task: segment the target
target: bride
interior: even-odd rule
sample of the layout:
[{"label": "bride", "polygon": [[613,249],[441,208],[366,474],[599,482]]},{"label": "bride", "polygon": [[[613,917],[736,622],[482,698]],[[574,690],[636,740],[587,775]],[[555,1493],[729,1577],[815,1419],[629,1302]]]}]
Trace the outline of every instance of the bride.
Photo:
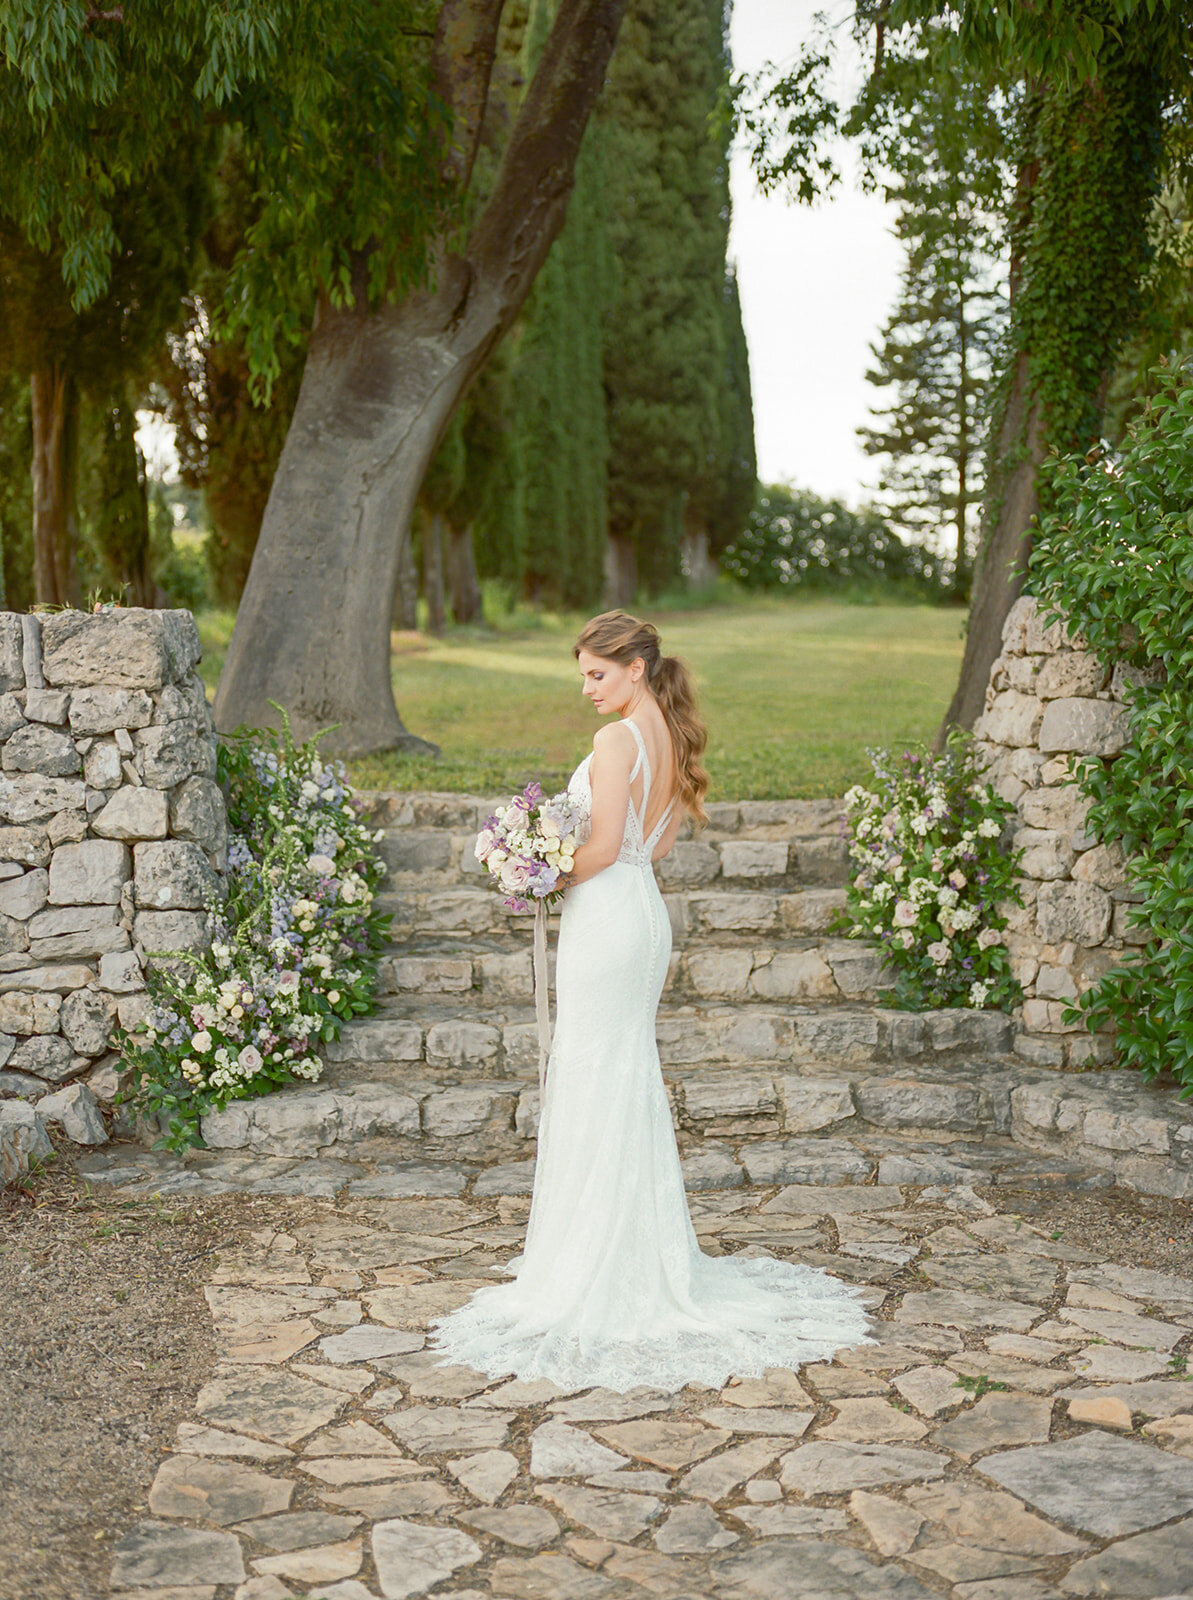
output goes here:
[{"label": "bride", "polygon": [[698,761],[707,740],[684,663],[661,653],[656,628],[617,610],[589,621],[574,648],[586,696],[599,713],[621,716],[595,733],[592,750],[570,779],[569,792],[590,804],[590,838],[577,850],[560,919],[557,970],[557,1019],[541,1111],[533,1195],[523,1253],[508,1264],[514,1281],[483,1286],[467,1303],[433,1323],[430,1345],[446,1359],[496,1377],[545,1378],[565,1388],[678,1390],[689,1383],[721,1388],[728,1379],[829,1358],[842,1346],[870,1342],[857,1291],[817,1268],[766,1259],[702,1254],[691,1222],[653,1028],[672,946],[669,919],[650,866],[672,847],[686,813],[701,825],[708,778]]}]

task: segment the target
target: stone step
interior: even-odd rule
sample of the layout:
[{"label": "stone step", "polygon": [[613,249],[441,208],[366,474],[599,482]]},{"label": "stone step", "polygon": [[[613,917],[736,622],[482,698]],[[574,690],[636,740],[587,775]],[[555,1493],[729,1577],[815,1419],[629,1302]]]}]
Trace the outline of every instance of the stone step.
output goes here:
[{"label": "stone step", "polygon": [[[834,912],[844,904],[844,891],[825,888],[795,890],[754,888],[733,890],[665,890],[663,894],[675,943],[729,933],[748,933],[766,937],[793,938],[825,933]],[[503,936],[530,941],[533,923],[532,913],[509,911],[499,893],[479,883],[474,888],[407,888],[386,884],[377,899],[378,908],[392,915],[391,936],[395,944],[451,936]],[[557,931],[558,913],[551,917],[552,932]]]},{"label": "stone step", "polygon": [[[664,992],[665,999],[780,1000],[802,1002],[874,999],[888,981],[877,948],[868,941],[836,939],[745,940],[739,935],[725,934],[701,939],[698,948],[673,951]],[[513,950],[497,939],[491,950],[472,942],[437,941],[431,950],[416,942],[381,961],[378,992],[393,996],[453,996],[459,1003],[485,1007],[501,1001],[528,1003],[533,999],[532,958],[528,943]],[[547,964],[553,985],[555,960],[552,947]]]},{"label": "stone step", "polygon": [[[835,829],[831,834],[803,839],[744,839],[739,837],[680,839],[655,868],[661,887],[708,887],[715,884],[743,888],[763,886],[774,889],[843,886],[849,865],[844,843]],[[446,889],[485,880],[486,870],[474,855],[475,833],[407,828],[386,830],[377,845],[393,887]]]},{"label": "stone step", "polygon": [[[879,1076],[843,1072],[831,1078],[757,1072],[715,1077],[668,1068],[664,1074],[689,1182],[694,1187],[791,1184],[980,1184],[1029,1180],[1074,1186],[1114,1184],[1177,1198],[1193,1195],[1193,1109],[1124,1070],[1090,1073],[1067,1082],[1012,1063],[968,1071],[904,1067]],[[377,1170],[435,1162],[508,1162],[527,1178],[531,1170],[538,1103],[537,1081],[515,1078],[455,1084],[414,1076],[404,1085],[314,1086],[238,1103],[204,1119],[203,1132],[210,1150],[276,1157],[325,1159],[372,1164]]]},{"label": "stone step", "polygon": [[[759,1001],[747,1006],[700,1002],[661,1006],[655,1030],[663,1066],[756,1067],[772,1064],[786,1072],[804,1073],[848,1064],[875,1070],[884,1063],[922,1059],[949,1060],[1000,1055],[1012,1049],[1014,1025],[1003,1013],[960,1009],[913,1013],[873,1006],[825,1004],[813,1007]],[[381,1013],[345,1026],[341,1038],[323,1051],[337,1081],[393,1079],[421,1065],[474,1078],[505,1077],[537,1069],[538,1039],[531,1007],[506,1001],[489,1009],[482,1021],[473,1010],[452,1005],[453,997],[391,997]]]},{"label": "stone step", "polygon": [[[709,803],[707,826],[697,835],[686,822],[679,838],[718,843],[730,839],[754,841],[812,841],[838,838],[843,807],[839,798]],[[397,834],[408,830],[426,834],[475,835],[494,809],[509,802],[509,794],[485,797],[473,795],[414,791],[358,791],[371,825]]]}]

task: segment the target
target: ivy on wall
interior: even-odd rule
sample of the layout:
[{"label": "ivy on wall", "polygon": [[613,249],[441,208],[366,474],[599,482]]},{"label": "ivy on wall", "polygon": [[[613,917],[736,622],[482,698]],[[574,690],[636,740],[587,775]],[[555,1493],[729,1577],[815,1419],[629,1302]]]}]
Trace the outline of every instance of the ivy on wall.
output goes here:
[{"label": "ivy on wall", "polygon": [[1193,1096],[1193,370],[1159,370],[1157,391],[1117,455],[1060,458],[1047,465],[1050,512],[1043,520],[1031,562],[1032,580],[1049,622],[1063,616],[1070,634],[1080,633],[1100,659],[1125,671],[1130,743],[1114,760],[1087,758],[1076,775],[1094,804],[1086,827],[1105,843],[1119,842],[1128,860],[1132,888],[1140,897],[1130,916],[1147,940],[1069,1010],[1092,1030],[1113,1024],[1123,1062],[1150,1077],[1172,1072],[1184,1097]]}]

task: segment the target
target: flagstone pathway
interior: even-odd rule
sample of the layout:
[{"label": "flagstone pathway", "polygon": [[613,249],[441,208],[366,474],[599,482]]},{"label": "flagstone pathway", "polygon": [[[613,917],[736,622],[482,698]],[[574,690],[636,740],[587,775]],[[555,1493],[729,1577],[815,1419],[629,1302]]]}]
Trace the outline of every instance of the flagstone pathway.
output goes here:
[{"label": "flagstone pathway", "polygon": [[147,1516],[115,1544],[110,1591],[121,1600],[360,1600],[449,1595],[456,1600],[835,1600],[1067,1600],[1088,1595],[1143,1600],[1193,1595],[1193,1280],[1122,1265],[1047,1237],[966,1186],[736,1187],[693,1194],[691,1204],[704,1249],[800,1258],[866,1286],[876,1342],[840,1352],[836,1361],[680,1394],[567,1392],[441,1366],[424,1346],[426,1322],[492,1279],[522,1244],[526,1197],[440,1194],[431,1180],[422,1198],[277,1202],[277,1226],[254,1234],[251,1247],[219,1259],[207,1288],[220,1357],[149,1489]]}]

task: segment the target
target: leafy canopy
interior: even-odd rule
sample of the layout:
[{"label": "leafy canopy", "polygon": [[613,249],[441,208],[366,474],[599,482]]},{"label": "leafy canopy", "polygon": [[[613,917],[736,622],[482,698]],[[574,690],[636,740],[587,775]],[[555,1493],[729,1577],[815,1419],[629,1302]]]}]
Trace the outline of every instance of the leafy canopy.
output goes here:
[{"label": "leafy canopy", "polygon": [[0,0],[0,135],[8,158],[0,171],[0,216],[11,218],[39,251],[61,248],[63,276],[77,311],[94,303],[108,290],[114,261],[138,221],[118,221],[120,195],[135,190],[175,154],[179,140],[219,123],[240,130],[256,214],[229,274],[222,319],[227,327],[243,329],[253,370],[271,379],[278,368],[277,341],[302,338],[318,296],[338,307],[398,298],[426,274],[431,233],[440,229],[456,197],[444,156],[448,112],[433,86],[430,47],[437,8],[433,0],[301,0],[229,0],[217,6],[201,0],[90,10],[77,0]]}]

